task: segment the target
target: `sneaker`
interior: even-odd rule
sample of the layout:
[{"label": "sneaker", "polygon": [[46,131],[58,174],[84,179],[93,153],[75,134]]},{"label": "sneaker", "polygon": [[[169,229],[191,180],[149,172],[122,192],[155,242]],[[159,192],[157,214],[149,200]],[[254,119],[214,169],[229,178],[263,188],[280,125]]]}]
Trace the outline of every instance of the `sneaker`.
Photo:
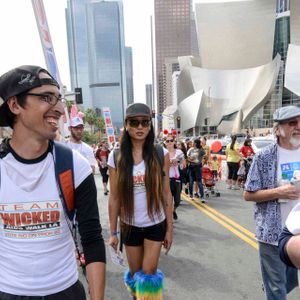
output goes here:
[{"label": "sneaker", "polygon": [[197,198],[201,198],[200,197],[198,193],[196,193],[193,195]]},{"label": "sneaker", "polygon": [[191,195],[189,196],[191,200],[194,200],[193,195]]},{"label": "sneaker", "polygon": [[104,192],[104,195],[108,195],[108,192]]},{"label": "sneaker", "polygon": [[178,216],[176,212],[174,210],[173,213],[173,219],[176,220],[178,219]]},{"label": "sneaker", "polygon": [[188,195],[189,193],[188,188],[185,188],[185,194]]},{"label": "sneaker", "polygon": [[203,203],[205,203],[207,202],[203,199],[201,199],[202,204]]}]

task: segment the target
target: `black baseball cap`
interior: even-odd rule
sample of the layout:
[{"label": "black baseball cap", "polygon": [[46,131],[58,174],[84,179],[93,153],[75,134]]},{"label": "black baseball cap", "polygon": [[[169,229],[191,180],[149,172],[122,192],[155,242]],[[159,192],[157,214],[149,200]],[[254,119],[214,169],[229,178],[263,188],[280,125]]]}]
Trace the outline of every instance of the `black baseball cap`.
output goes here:
[{"label": "black baseball cap", "polygon": [[[41,67],[32,65],[24,65],[13,69],[4,74],[0,78],[0,97],[4,102],[0,107],[0,127],[9,126],[6,118],[8,110],[7,100],[11,97],[21,94],[30,90],[34,88],[39,87],[43,85],[56,85],[59,89],[59,84],[51,74],[45,69]],[[47,74],[52,78],[39,78],[39,73],[43,72]]]},{"label": "black baseball cap", "polygon": [[125,119],[127,119],[129,117],[142,116],[146,116],[151,118],[151,112],[150,107],[143,103],[133,103],[128,106],[126,110],[126,115]]}]

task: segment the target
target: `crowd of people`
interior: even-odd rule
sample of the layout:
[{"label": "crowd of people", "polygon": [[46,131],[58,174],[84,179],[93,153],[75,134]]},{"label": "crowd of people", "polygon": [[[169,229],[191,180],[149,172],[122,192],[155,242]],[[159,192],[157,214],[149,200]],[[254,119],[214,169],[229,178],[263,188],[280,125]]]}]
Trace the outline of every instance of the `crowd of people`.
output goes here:
[{"label": "crowd of people", "polygon": [[[108,196],[108,208],[110,229],[109,246],[116,251],[124,244],[129,268],[124,274],[124,283],[132,299],[163,299],[164,272],[159,269],[159,259],[162,246],[168,254],[173,242],[173,222],[177,220],[182,190],[193,200],[198,197],[205,204],[206,174],[211,174],[210,183],[220,179],[221,161],[217,155],[212,154],[205,137],[181,141],[169,133],[160,143],[156,143],[150,107],[140,102],[127,106],[124,122],[124,129],[118,144],[111,148],[107,141],[102,141],[94,149],[83,142],[84,123],[78,116],[70,120],[70,138],[62,143],[57,141],[60,117],[64,114],[64,107],[58,83],[48,71],[37,66],[26,65],[13,69],[0,77],[0,96],[4,101],[0,108],[0,126],[10,126],[13,130],[12,137],[2,142],[0,151],[0,270],[7,270],[0,275],[0,299],[11,300],[33,300],[39,298],[53,300],[86,299],[86,292],[78,278],[76,251],[78,244],[74,232],[79,231],[82,253],[77,252],[77,256],[85,267],[91,300],[104,300],[106,255],[97,202],[97,194],[94,177],[97,164],[102,178],[104,196]],[[228,170],[227,187],[234,190],[244,185],[244,199],[255,203],[256,236],[259,243],[259,255],[266,300],[284,300],[289,292],[298,285],[297,270],[300,266],[300,223],[299,219],[300,203],[300,108],[293,106],[279,108],[274,115],[274,133],[276,137],[274,143],[256,154],[251,145],[251,138],[246,138],[241,148],[237,142],[237,137],[233,134],[225,152]]]}]

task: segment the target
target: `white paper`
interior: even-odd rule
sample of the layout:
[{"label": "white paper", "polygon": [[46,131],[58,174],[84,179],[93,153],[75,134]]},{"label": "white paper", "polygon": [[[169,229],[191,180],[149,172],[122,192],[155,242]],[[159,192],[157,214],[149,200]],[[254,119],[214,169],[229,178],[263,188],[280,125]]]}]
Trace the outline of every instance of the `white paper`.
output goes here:
[{"label": "white paper", "polygon": [[122,252],[118,250],[116,251],[113,247],[109,245],[108,247],[109,247],[110,256],[113,263],[120,266],[125,267],[123,256]]}]

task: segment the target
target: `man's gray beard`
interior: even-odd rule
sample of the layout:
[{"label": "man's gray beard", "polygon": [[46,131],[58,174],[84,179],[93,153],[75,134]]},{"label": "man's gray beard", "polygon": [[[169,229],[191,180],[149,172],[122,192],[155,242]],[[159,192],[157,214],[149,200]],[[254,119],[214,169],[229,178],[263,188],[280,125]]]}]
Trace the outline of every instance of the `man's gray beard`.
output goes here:
[{"label": "man's gray beard", "polygon": [[293,136],[290,138],[290,143],[294,146],[292,147],[298,148],[300,145],[300,136],[297,137]]}]

